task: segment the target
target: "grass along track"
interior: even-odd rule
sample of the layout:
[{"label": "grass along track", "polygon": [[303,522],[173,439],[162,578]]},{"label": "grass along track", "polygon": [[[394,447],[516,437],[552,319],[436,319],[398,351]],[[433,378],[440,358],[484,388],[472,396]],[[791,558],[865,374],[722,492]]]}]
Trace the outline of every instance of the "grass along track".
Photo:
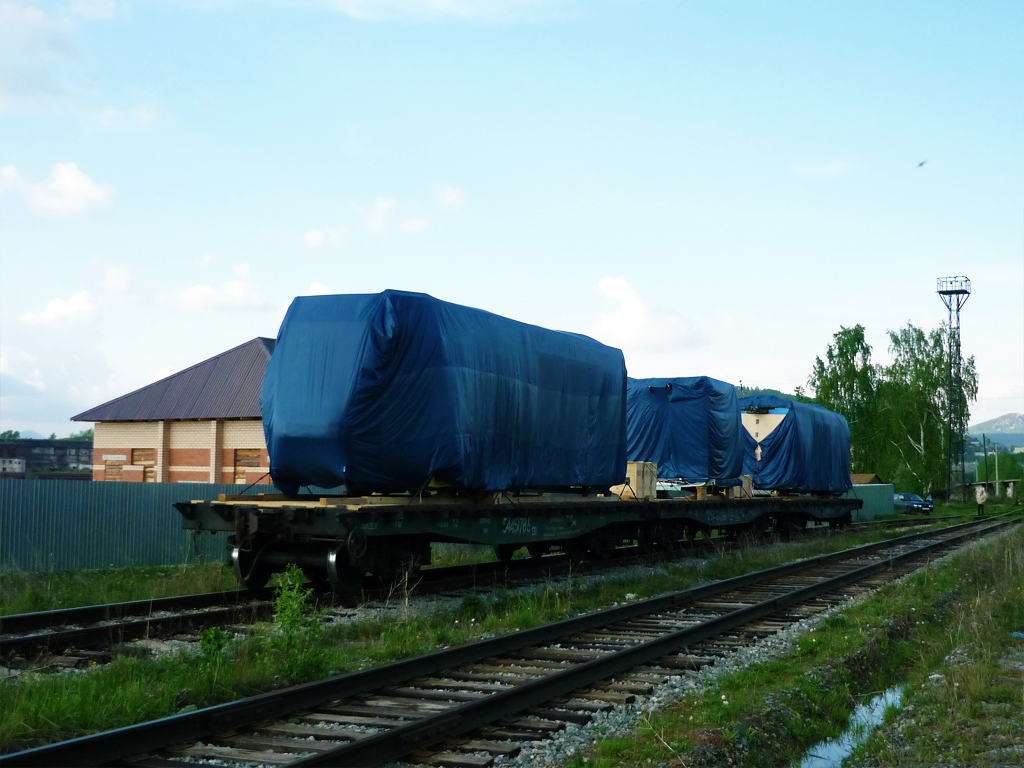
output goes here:
[{"label": "grass along track", "polygon": [[[211,627],[234,627],[235,631],[245,631],[243,627],[272,618],[275,588],[264,588],[254,595],[246,590],[221,591],[127,602],[0,616],[0,658],[20,669],[31,666],[25,659],[46,655],[41,664],[54,668],[80,667],[109,662],[117,653],[146,656],[146,645],[125,645],[135,640],[185,636],[197,641],[199,631]],[[571,567],[564,555],[533,559],[517,559],[505,564],[493,561],[424,569],[416,575],[415,593],[426,594],[480,587],[507,586],[523,580],[561,576]],[[716,555],[735,547],[737,543],[715,538],[688,542],[678,551],[665,555],[660,559]],[[594,571],[654,560],[623,549],[619,557],[585,564],[583,571]],[[875,527],[930,525],[962,518],[914,519],[858,523],[857,530]],[[360,601],[382,601],[395,594],[396,584],[365,588]],[[830,528],[808,528],[808,535],[833,533]],[[320,596],[321,605],[334,605],[331,595]]]},{"label": "grass along track", "polygon": [[1024,642],[1012,635],[1024,626],[1024,526],[940,559],[839,612],[818,616],[803,634],[787,636],[773,648],[683,679],[672,699],[651,699],[600,731],[572,733],[532,760],[577,768],[635,768],[660,764],[698,768],[727,765],[763,768],[794,765],[828,738],[834,742],[845,730],[853,708],[893,686],[903,687],[903,709],[886,711],[884,722],[844,764],[848,768],[875,768],[879,766],[998,766],[1024,763]]},{"label": "grass along track", "polygon": [[[860,548],[855,554],[861,560],[839,567],[842,554],[777,568],[770,574],[783,582],[797,580],[798,589],[787,597],[784,583],[759,588],[767,591],[767,598],[751,605],[752,585],[768,575],[749,576],[615,609],[600,616],[577,617],[554,625],[456,648],[401,663],[258,697],[246,703],[227,705],[142,727],[132,732],[134,750],[141,750],[146,738],[168,739],[167,744],[197,735],[191,731],[232,728],[251,721],[253,709],[263,717],[295,708],[321,707],[342,691],[373,690],[375,686],[402,684],[403,665],[415,676],[440,675],[444,685],[420,683],[418,698],[432,702],[428,710],[445,700],[463,700],[465,705],[446,705],[443,712],[403,724],[418,707],[408,694],[389,692],[391,703],[333,704],[329,708],[356,706],[380,711],[376,721],[390,721],[390,734],[358,735],[359,715],[326,712],[317,722],[349,723],[347,730],[307,724],[302,732],[320,730],[321,742],[311,742],[315,751],[321,751],[336,764],[366,764],[370,753],[376,762],[407,753],[419,735],[427,742],[479,726],[483,722],[510,715],[511,710],[494,711],[513,698],[513,709],[538,705],[554,697],[564,696],[603,677],[658,660],[656,666],[641,674],[648,680],[626,683],[624,691],[650,684],[650,679],[680,666],[708,663],[699,643],[712,643],[705,651],[712,657],[725,650],[709,623],[718,624],[717,631],[734,629],[746,620],[756,622],[752,635],[773,633],[801,598],[811,599],[810,612],[819,610],[824,594],[837,587],[837,582],[800,574],[814,566],[825,567],[844,584],[857,577],[876,576],[894,560],[877,555],[881,550],[894,547],[906,549],[914,541],[939,535],[926,533]],[[32,764],[34,758],[62,763],[76,755],[102,760],[113,759],[113,753],[102,752],[113,737],[103,734],[60,747],[71,752],[25,752],[2,760],[12,765]],[[288,753],[275,758],[265,753],[261,762],[282,764],[296,757],[295,750],[310,751],[310,741],[292,742],[290,750],[281,728],[271,735],[245,737],[225,736],[231,743],[222,745],[219,756],[243,756],[246,746],[274,744]],[[528,736],[558,728],[558,723],[586,716],[587,707],[576,704],[563,714],[548,711],[546,720],[505,724],[504,734],[517,727]],[[480,665],[493,652],[513,655],[512,663],[504,666],[505,676],[491,671],[480,674],[472,672],[444,673],[448,666]],[[589,697],[600,701],[628,694],[598,690]],[[325,743],[346,736],[352,740],[348,746],[338,747]],[[691,615],[679,615],[679,604],[691,604]],[[508,752],[508,745],[488,745],[492,751]],[[523,657],[522,642],[536,649]],[[454,764],[461,762],[458,754],[443,758]],[[674,655],[682,645],[690,648],[683,656]],[[612,630],[600,629],[608,620],[616,625]],[[406,714],[381,714],[396,707]],[[462,755],[461,764],[472,764],[471,756]],[[250,720],[236,721],[246,710]],[[658,616],[642,619],[652,609]],[[404,705],[396,705],[393,699],[406,699]],[[195,750],[218,751],[206,745]],[[509,665],[518,670],[508,677]],[[556,642],[567,633],[569,640]]]},{"label": "grass along track", "polygon": [[[487,636],[542,624],[570,616],[734,576],[859,544],[875,542],[898,535],[890,531],[872,531],[774,545],[741,548],[728,556],[684,563],[632,568],[592,578],[574,571],[537,587],[476,593],[430,605],[401,596],[377,616],[324,627],[304,605],[297,622],[294,610],[282,611],[272,624],[257,624],[252,634],[232,637],[218,628],[205,630],[199,642],[159,659],[119,657],[107,666],[88,664],[86,673],[74,669],[58,675],[36,675],[30,672],[0,687],[0,752],[29,747],[171,715],[183,708],[204,707],[300,683],[465,643]],[[294,607],[298,602],[291,591],[283,603]]]}]

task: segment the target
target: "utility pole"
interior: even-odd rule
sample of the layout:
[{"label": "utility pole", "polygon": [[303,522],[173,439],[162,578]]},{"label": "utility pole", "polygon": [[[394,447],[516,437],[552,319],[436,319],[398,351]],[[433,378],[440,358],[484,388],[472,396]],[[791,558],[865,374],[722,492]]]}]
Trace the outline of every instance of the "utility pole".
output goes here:
[{"label": "utility pole", "polygon": [[985,481],[986,493],[989,481],[989,476],[987,462],[987,442],[985,434],[983,432],[983,447],[985,466]]},{"label": "utility pole", "polygon": [[999,496],[999,482],[998,459],[998,451],[994,442],[993,452],[995,467],[995,482],[994,495],[997,499]]}]

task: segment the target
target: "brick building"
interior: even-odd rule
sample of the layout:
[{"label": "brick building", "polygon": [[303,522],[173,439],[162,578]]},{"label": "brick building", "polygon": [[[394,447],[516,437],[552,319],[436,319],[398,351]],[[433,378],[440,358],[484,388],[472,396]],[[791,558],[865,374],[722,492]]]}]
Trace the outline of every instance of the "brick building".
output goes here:
[{"label": "brick building", "polygon": [[259,397],[266,365],[274,349],[275,339],[257,338],[162,380],[73,417],[72,421],[95,422],[91,473],[94,481],[270,484],[269,461],[262,426]]}]

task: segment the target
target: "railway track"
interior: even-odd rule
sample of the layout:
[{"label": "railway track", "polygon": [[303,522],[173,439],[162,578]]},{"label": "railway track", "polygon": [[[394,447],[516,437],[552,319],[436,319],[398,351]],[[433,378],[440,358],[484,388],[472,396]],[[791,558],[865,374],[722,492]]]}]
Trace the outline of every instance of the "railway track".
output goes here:
[{"label": "railway track", "polygon": [[[48,653],[51,667],[73,667],[108,662],[116,653],[140,653],[146,649],[125,645],[143,638],[190,636],[205,628],[247,625],[272,618],[275,589],[264,588],[254,593],[248,590],[199,594],[4,616],[0,616],[0,660],[33,658]],[[427,594],[508,584],[512,582],[563,574],[569,566],[566,556],[555,555],[542,558],[425,569],[417,575],[416,594]],[[678,552],[664,554],[663,559],[720,553],[731,544],[726,540],[711,538],[689,542]],[[620,557],[586,564],[585,572],[652,562],[651,556],[641,557],[627,549]],[[364,601],[385,601],[393,588],[383,584],[367,587],[362,596]],[[953,518],[915,519],[905,521],[883,521],[880,525],[926,525]],[[879,525],[868,522],[853,525],[858,529]],[[828,527],[806,529],[810,532],[828,532]],[[330,594],[320,599],[331,603]]]},{"label": "railway track", "polygon": [[168,718],[0,757],[0,766],[95,765],[129,762],[137,766],[179,766],[185,761],[207,760],[279,766],[372,766],[399,759],[431,765],[487,766],[497,757],[517,754],[521,743],[539,741],[571,723],[585,723],[597,712],[651,691],[660,682],[682,670],[699,669],[736,649],[911,571],[921,563],[974,538],[1020,523],[1020,519],[976,521],[854,548],[406,660]]}]

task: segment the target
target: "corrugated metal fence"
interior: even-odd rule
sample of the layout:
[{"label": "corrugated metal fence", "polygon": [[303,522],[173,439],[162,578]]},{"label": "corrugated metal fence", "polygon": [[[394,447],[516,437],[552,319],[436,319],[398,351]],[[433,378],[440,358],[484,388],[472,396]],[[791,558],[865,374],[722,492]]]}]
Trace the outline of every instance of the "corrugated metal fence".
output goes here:
[{"label": "corrugated metal fence", "polygon": [[[42,572],[152,565],[172,565],[204,561],[217,561],[225,558],[226,534],[193,533],[182,530],[180,514],[172,506],[173,502],[217,498],[220,493],[239,494],[246,486],[191,483],[133,483],[0,479],[0,572]],[[250,493],[272,490],[263,485],[250,489]]]},{"label": "corrugated metal fence", "polygon": [[842,498],[853,498],[862,499],[864,503],[862,509],[854,513],[854,518],[860,520],[870,520],[880,516],[891,516],[894,512],[894,484],[859,484],[853,486],[852,490],[844,494]]}]

